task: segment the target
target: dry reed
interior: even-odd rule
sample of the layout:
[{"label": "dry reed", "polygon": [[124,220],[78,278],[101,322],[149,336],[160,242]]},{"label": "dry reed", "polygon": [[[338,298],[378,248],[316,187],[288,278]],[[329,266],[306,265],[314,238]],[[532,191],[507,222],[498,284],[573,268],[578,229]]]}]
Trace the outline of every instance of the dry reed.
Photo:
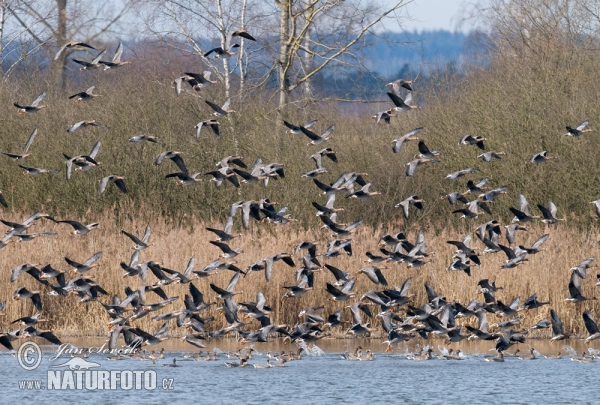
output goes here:
[{"label": "dry reed", "polygon": [[[527,245],[549,230],[551,236],[544,246],[546,250],[530,257],[530,262],[514,269],[500,270],[503,254],[483,255],[481,267],[473,266],[471,278],[462,272],[446,271],[454,249],[446,241],[460,239],[462,235],[444,228],[436,234],[429,232],[425,234],[432,261],[421,268],[411,269],[402,264],[389,264],[383,272],[390,285],[401,285],[406,278],[412,278],[412,304],[419,306],[427,301],[423,284],[427,283],[448,300],[465,303],[476,297],[477,281],[485,277],[494,280],[505,289],[498,292],[497,298],[507,302],[519,295],[522,304],[526,297],[535,292],[540,301],[550,301],[550,305],[531,312],[521,324],[526,328],[547,315],[551,307],[562,317],[566,330],[585,334],[581,314],[586,309],[596,314],[599,306],[595,300],[571,306],[562,302],[568,295],[569,269],[585,258],[598,255],[599,232],[582,233],[563,225],[550,230],[541,226],[533,226],[529,233],[520,233],[516,242]],[[0,297],[8,300],[2,329],[9,328],[8,322],[19,317],[34,314],[35,310],[30,302],[14,302],[10,298],[17,287],[22,286],[47,292],[49,288],[43,287],[25,273],[16,282],[10,283],[10,269],[24,262],[50,264],[55,268],[68,270],[63,256],[82,261],[98,251],[105,252],[99,267],[88,272],[110,295],[99,300],[107,303],[114,293],[123,298],[126,284],[134,289],[142,285],[138,277],[123,279],[119,261],[129,261],[131,241],[120,233],[121,228],[141,235],[146,224],[139,221],[118,219],[114,213],[106,211],[102,215],[86,217],[86,221],[100,220],[101,228],[81,237],[67,235],[67,226],[48,222],[35,225],[35,230],[58,231],[58,236],[37,238],[33,241],[10,244],[3,249],[5,270],[0,274]],[[325,282],[334,280],[327,270],[316,274],[315,290],[298,299],[289,299],[282,305],[283,286],[295,284],[295,270],[278,261],[271,281],[267,283],[262,272],[251,272],[241,280],[235,290],[241,293],[235,297],[237,302],[254,301],[257,290],[263,292],[269,305],[273,308],[272,322],[292,325],[299,321],[298,314],[303,307],[324,305],[325,316],[348,305],[328,301],[329,295],[325,289]],[[169,218],[161,217],[148,222],[152,229],[151,241],[154,245],[143,251],[141,260],[163,262],[165,267],[182,271],[190,258],[195,257],[198,269],[215,259],[221,251],[207,242],[213,236],[203,228],[213,224],[192,220],[182,227]],[[249,230],[230,244],[245,249],[236,259],[237,265],[243,269],[259,259],[278,252],[290,252],[295,244],[304,240],[319,241],[319,252],[322,253],[329,236],[326,231],[300,229],[289,226],[276,226],[254,222]],[[43,295],[44,316],[51,320],[47,325],[61,336],[82,336],[103,335],[109,318],[97,301],[78,306],[76,297],[52,297]],[[322,260],[352,274],[357,279],[355,290],[359,295],[377,288],[365,276],[355,274],[363,267],[366,251],[376,252],[379,237],[389,231],[397,231],[401,224],[389,224],[389,229],[361,226],[353,237],[353,255]],[[169,285],[164,288],[168,295],[181,297],[175,303],[136,322],[142,329],[154,331],[161,326],[150,318],[155,315],[183,307],[182,297],[188,292],[188,285]],[[214,301],[214,293],[209,286],[209,282],[224,287],[233,274],[230,270],[210,277],[192,280],[208,301]],[[215,321],[209,325],[210,331],[225,326],[225,321],[213,307],[202,316],[215,316]],[[595,294],[593,275],[582,281],[584,295],[591,297]],[[152,303],[161,299],[151,293],[146,300]],[[350,322],[350,312],[346,308],[343,320]],[[155,277],[149,273],[147,283],[156,282]],[[409,239],[415,239],[415,229],[409,232]],[[253,320],[248,329],[260,327]],[[172,327],[170,333],[177,335],[181,332]],[[371,319],[372,326],[378,324],[377,319]],[[547,331],[537,335],[548,336]]]}]

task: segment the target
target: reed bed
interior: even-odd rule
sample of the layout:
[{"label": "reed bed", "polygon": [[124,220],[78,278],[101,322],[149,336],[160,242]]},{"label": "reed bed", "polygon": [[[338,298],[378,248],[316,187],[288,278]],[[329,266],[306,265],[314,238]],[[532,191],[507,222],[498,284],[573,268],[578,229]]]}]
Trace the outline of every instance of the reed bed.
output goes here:
[{"label": "reed bed", "polygon": [[[582,311],[589,309],[598,314],[596,300],[570,307],[562,303],[568,293],[569,269],[587,257],[596,256],[600,235],[590,202],[598,197],[600,166],[594,164],[600,151],[595,132],[576,138],[561,137],[566,126],[588,119],[593,130],[600,121],[599,84],[588,79],[599,74],[600,55],[593,49],[558,43],[549,54],[495,52],[484,65],[467,66],[460,76],[445,69],[415,84],[418,110],[392,118],[391,125],[373,123],[369,116],[390,107],[382,80],[381,104],[367,104],[352,111],[334,102],[297,103],[280,116],[263,88],[232,97],[232,106],[238,113],[221,119],[219,138],[205,129],[197,140],[193,126],[213,113],[203,101],[225,102],[223,86],[213,85],[199,93],[187,90],[177,98],[170,82],[186,71],[202,71],[193,61],[157,56],[157,50],[140,49],[129,66],[105,72],[73,72],[65,89],[58,85],[56,70],[24,66],[26,73],[0,85],[0,109],[14,113],[4,115],[0,149],[13,152],[21,150],[34,127],[39,131],[25,165],[63,169],[64,156],[88,153],[95,142],[101,140],[100,167],[65,180],[64,173],[25,178],[15,163],[0,155],[0,187],[10,207],[2,212],[2,219],[18,221],[38,209],[58,218],[101,223],[101,228],[83,237],[68,237],[66,226],[42,221],[32,229],[56,231],[59,235],[4,247],[1,298],[9,300],[17,286],[40,288],[27,274],[10,284],[10,270],[23,262],[48,264],[65,270],[64,256],[83,261],[99,250],[105,252],[99,267],[90,272],[108,292],[124,297],[123,286],[140,287],[139,279],[122,279],[119,263],[130,259],[129,241],[119,232],[123,229],[140,235],[149,222],[155,245],[143,252],[142,260],[154,260],[179,271],[194,256],[198,267],[215,259],[220,251],[207,242],[213,236],[203,228],[223,225],[228,206],[235,201],[268,198],[286,207],[298,222],[279,227],[256,223],[231,244],[245,249],[237,261],[242,268],[276,252],[288,252],[301,240],[318,240],[321,253],[330,237],[309,203],[319,201],[315,185],[301,174],[315,168],[309,156],[319,149],[308,147],[305,136],[287,136],[281,118],[300,125],[318,118],[317,133],[335,123],[335,132],[326,145],[338,153],[338,164],[325,160],[329,173],[318,179],[327,184],[345,172],[366,172],[372,190],[383,194],[365,201],[351,201],[339,196],[335,206],[345,208],[339,222],[365,221],[353,237],[354,254],[325,261],[354,274],[364,266],[365,251],[376,252],[379,236],[404,229],[413,241],[418,230],[425,233],[432,261],[418,270],[391,264],[383,272],[392,286],[412,277],[413,304],[425,303],[425,282],[447,298],[465,304],[475,297],[476,281],[489,277],[505,288],[496,297],[506,302],[519,295],[522,301],[534,292],[560,314],[567,329],[583,335]],[[468,179],[490,178],[490,187],[508,186],[509,193],[492,202],[493,218],[507,224],[518,193],[526,195],[532,207],[552,201],[558,206],[558,217],[567,221],[547,228],[536,224],[516,241],[527,246],[544,233],[551,233],[544,252],[530,257],[529,263],[512,270],[500,270],[503,254],[484,256],[482,266],[472,268],[472,276],[446,271],[454,249],[445,241],[458,240],[492,217],[467,222],[450,213],[454,209],[439,197],[453,191],[465,191],[466,178],[451,183],[444,176],[465,167],[477,167],[480,173]],[[211,171],[224,156],[241,155],[250,167],[255,159],[286,164],[284,179],[237,189],[227,183],[217,189],[206,179],[193,186],[178,188],[164,176],[175,171],[172,163],[152,164],[164,150],[181,150],[190,173]],[[326,315],[345,306],[327,301],[325,282],[332,279],[325,271],[317,275],[316,288],[303,297],[281,304],[282,286],[295,284],[294,270],[276,262],[273,280],[267,284],[262,274],[252,273],[239,282],[237,302],[254,300],[257,291],[262,291],[273,308],[272,322],[294,324],[302,307],[324,305]],[[98,302],[76,307],[76,299],[44,296],[44,315],[50,317],[49,327],[66,336],[103,335],[107,318]],[[406,177],[404,164],[413,159],[417,142],[407,143],[398,155],[391,152],[391,141],[416,127],[425,127],[419,135],[431,149],[441,149],[440,163],[420,166],[413,177]],[[456,145],[466,133],[488,137],[485,149],[506,152],[504,160],[484,163],[477,159],[479,149]],[[16,114],[12,102],[30,102],[45,90],[47,109],[21,117]],[[110,186],[103,195],[96,194],[97,181],[108,174],[127,176],[127,195]],[[393,205],[414,193],[426,201],[423,211],[412,211],[407,221]],[[9,329],[8,321],[33,313],[31,303],[9,302],[2,328]],[[210,282],[224,287],[233,273],[226,272],[194,282],[211,302]],[[98,99],[77,105],[67,97],[95,84]],[[94,119],[111,129],[85,128],[69,135],[65,130],[76,121]],[[543,150],[560,158],[541,165],[524,165],[527,158]],[[126,139],[144,133],[157,136],[162,144],[131,144]],[[355,290],[362,294],[376,287],[359,274]],[[528,314],[524,327],[547,315],[548,306]],[[582,282],[584,296],[596,295],[592,275]],[[167,286],[168,295],[183,297],[188,287],[184,285]],[[160,326],[146,317],[135,323],[153,332]],[[225,325],[213,306],[206,314],[215,316],[211,330]],[[160,312],[182,307],[181,300]]]},{"label": "reed bed", "polygon": [[[542,226],[533,226],[528,233],[523,232],[518,235],[516,243],[528,245],[544,233],[550,232],[551,236],[544,245],[546,250],[530,257],[529,262],[515,269],[501,270],[500,266],[505,258],[502,253],[482,256],[482,266],[472,268],[471,278],[462,272],[447,271],[454,250],[447,240],[459,240],[463,235],[447,229],[425,233],[431,261],[421,268],[409,268],[403,264],[387,264],[383,272],[390,286],[399,286],[408,278],[412,279],[412,304],[418,306],[427,301],[423,283],[428,283],[440,295],[465,304],[476,297],[477,281],[487,277],[505,288],[497,293],[497,299],[508,302],[518,295],[522,303],[530,294],[537,293],[539,301],[550,301],[550,305],[527,314],[521,325],[527,328],[548,315],[551,307],[561,316],[566,330],[582,335],[586,333],[580,314],[586,309],[597,315],[599,306],[596,300],[567,306],[562,300],[568,296],[569,269],[585,258],[598,255],[599,232],[582,232],[560,224],[551,230]],[[36,313],[31,302],[11,301],[12,294],[19,285],[43,292],[43,315],[50,320],[46,325],[60,336],[89,336],[104,335],[109,318],[98,301],[77,306],[78,297],[52,297],[45,294],[50,289],[42,286],[25,273],[14,283],[10,283],[10,270],[24,262],[48,264],[63,270],[69,269],[62,257],[82,261],[98,251],[105,252],[98,266],[88,272],[110,295],[99,300],[107,303],[115,294],[124,299],[124,287],[137,288],[142,285],[140,278],[122,278],[121,261],[129,262],[131,241],[119,232],[124,229],[139,235],[143,233],[146,222],[119,218],[110,210],[101,215],[85,217],[90,221],[100,221],[100,228],[85,236],[78,237],[67,235],[67,226],[48,223],[36,224],[34,228],[58,232],[56,236],[38,238],[30,242],[12,243],[3,249],[3,270],[0,274],[0,298],[8,301],[1,327],[5,330],[10,328],[9,321]],[[272,323],[292,325],[299,321],[298,314],[304,307],[324,305],[325,316],[348,305],[329,301],[324,283],[335,281],[326,269],[316,274],[315,289],[298,299],[292,298],[282,304],[283,286],[295,284],[295,270],[280,262],[276,262],[272,280],[267,284],[263,272],[250,272],[241,279],[235,290],[237,302],[255,301],[256,291],[262,291],[273,310]],[[203,228],[217,224],[190,219],[183,227],[165,216],[150,221],[152,246],[142,252],[141,260],[154,260],[169,268],[182,271],[190,258],[195,257],[197,270],[216,258],[221,251],[208,243],[212,235]],[[245,249],[236,259],[238,266],[244,269],[261,258],[279,252],[291,252],[294,245],[303,240],[317,240],[321,254],[329,238],[328,231],[287,226],[276,226],[254,222],[249,230],[230,244]],[[378,287],[357,271],[363,267],[366,251],[376,252],[379,237],[388,232],[397,231],[402,224],[389,224],[385,227],[361,226],[353,237],[353,255],[319,259],[351,273],[357,279],[355,290],[360,295]],[[183,297],[188,291],[188,285],[169,285],[165,287],[168,296],[179,296],[179,301],[134,323],[145,330],[157,331],[161,324],[151,320],[152,316],[183,307]],[[210,282],[224,288],[234,273],[229,270],[212,276],[191,281],[203,292],[206,301],[214,301],[214,293],[209,286]],[[202,316],[215,316],[208,328],[213,331],[227,325],[214,306]],[[591,297],[596,294],[594,271],[582,282],[584,295]],[[409,228],[409,239],[415,239],[418,228]],[[149,293],[147,300],[152,303],[161,299]],[[339,328],[333,335],[341,337],[347,328]],[[346,308],[343,319],[351,322],[350,312]],[[183,332],[172,326],[169,333],[178,335]],[[156,282],[155,277],[149,273],[147,283]],[[260,326],[250,320],[250,330]],[[537,336],[548,336],[550,331],[541,331]],[[380,328],[372,336],[381,336]],[[379,325],[374,317],[370,324]]]}]

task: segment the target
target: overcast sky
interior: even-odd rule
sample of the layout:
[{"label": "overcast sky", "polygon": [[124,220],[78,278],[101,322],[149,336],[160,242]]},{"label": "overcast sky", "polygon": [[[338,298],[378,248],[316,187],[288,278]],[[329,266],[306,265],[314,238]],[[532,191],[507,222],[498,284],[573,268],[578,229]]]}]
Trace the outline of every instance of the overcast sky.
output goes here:
[{"label": "overcast sky", "polygon": [[[410,31],[417,30],[415,31],[442,29],[453,31],[457,30],[464,31],[468,31],[473,28],[473,23],[465,19],[474,6],[484,4],[486,0],[415,0],[405,6],[405,11],[410,17],[403,26],[404,29]],[[382,0],[389,4],[395,4],[398,0]]]}]

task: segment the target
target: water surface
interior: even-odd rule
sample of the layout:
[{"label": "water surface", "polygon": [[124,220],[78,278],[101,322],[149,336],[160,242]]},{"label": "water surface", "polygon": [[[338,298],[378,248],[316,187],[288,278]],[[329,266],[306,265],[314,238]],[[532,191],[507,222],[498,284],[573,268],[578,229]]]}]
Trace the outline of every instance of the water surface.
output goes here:
[{"label": "water surface", "polygon": [[[366,403],[373,402],[429,404],[464,403],[508,403],[515,404],[564,403],[597,404],[599,400],[598,375],[600,371],[600,362],[582,363],[571,361],[567,355],[560,360],[540,359],[531,362],[508,357],[504,363],[489,363],[484,360],[484,355],[491,355],[489,341],[473,345],[463,361],[438,360],[422,361],[407,360],[406,354],[415,347],[398,346],[390,353],[384,353],[381,343],[367,340],[359,342],[362,346],[377,349],[373,361],[348,361],[342,359],[341,353],[357,344],[356,340],[325,342],[311,354],[298,361],[289,362],[283,367],[265,369],[245,368],[227,368],[224,363],[234,361],[227,358],[224,351],[220,351],[217,361],[185,361],[182,355],[197,350],[167,351],[164,358],[155,362],[127,359],[119,361],[108,361],[104,355],[92,355],[88,360],[100,364],[100,370],[151,370],[157,374],[157,387],[153,390],[118,390],[112,391],[19,389],[19,380],[40,380],[46,385],[48,366],[67,361],[69,357],[62,357],[53,362],[48,359],[55,353],[51,347],[44,347],[42,361],[38,368],[29,372],[20,367],[16,357],[5,352],[0,355],[0,366],[5,373],[0,382],[4,402],[38,403],[43,400],[56,401],[97,401],[101,403],[126,403],[134,401],[146,404],[161,403],[229,403],[251,404],[270,403],[279,404],[292,402],[296,404]],[[296,348],[289,345],[273,346],[255,345],[258,352],[250,362],[265,364],[267,357],[265,348],[290,351]],[[547,348],[541,344],[543,353],[559,350],[573,353],[573,349],[565,346]],[[170,368],[162,365],[172,363],[172,358],[178,358],[179,368]],[[521,344],[521,351],[527,351],[529,346]],[[438,354],[441,348],[434,343],[433,347]]]}]

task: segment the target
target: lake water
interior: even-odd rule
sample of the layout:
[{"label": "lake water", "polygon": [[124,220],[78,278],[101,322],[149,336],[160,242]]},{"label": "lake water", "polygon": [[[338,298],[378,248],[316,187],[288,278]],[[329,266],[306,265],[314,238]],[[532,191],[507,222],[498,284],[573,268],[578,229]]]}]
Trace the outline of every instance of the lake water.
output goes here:
[{"label": "lake water", "polygon": [[[27,371],[20,366],[16,356],[3,351],[0,357],[0,366],[5,375],[0,381],[3,402],[38,403],[44,400],[53,401],[94,401],[100,403],[165,403],[250,404],[273,403],[315,404],[348,403],[366,404],[372,402],[430,404],[465,403],[558,404],[563,403],[600,404],[600,388],[598,382],[600,360],[592,363],[581,363],[570,360],[568,355],[559,360],[541,359],[530,362],[507,357],[505,363],[491,363],[484,361],[484,355],[490,355],[491,342],[455,346],[469,353],[462,361],[433,360],[429,361],[414,361],[406,359],[406,353],[415,350],[414,346],[399,345],[390,353],[384,353],[381,342],[349,340],[345,341],[324,341],[302,360],[289,362],[283,367],[259,369],[250,366],[243,368],[227,368],[223,363],[235,361],[227,358],[224,351],[220,351],[217,361],[184,361],[183,353],[198,352],[192,348],[165,352],[165,358],[155,362],[127,359],[119,361],[108,361],[105,355],[95,354],[86,359],[99,365],[96,370],[107,371],[150,372],[156,376],[156,389],[123,389],[117,381],[117,390],[97,390],[57,389],[48,390],[48,370],[64,378],[69,372],[67,367],[48,367],[70,360],[66,356],[50,362],[55,350],[44,346],[40,365],[34,370]],[[348,361],[342,359],[341,353],[358,345],[375,349],[374,361]],[[294,350],[294,345],[254,345],[257,351],[250,363],[266,363],[266,350]],[[554,347],[534,340],[533,344],[541,353],[555,353],[557,349],[565,353],[575,353],[569,346]],[[29,388],[19,389],[19,381],[40,380],[45,389]],[[172,363],[172,358],[177,358],[179,367],[171,368],[162,365]],[[443,348],[434,341],[432,347],[437,354]],[[63,383],[69,388],[64,381],[52,381],[59,389]],[[528,351],[529,345],[518,345],[521,351]],[[578,343],[575,347],[579,353],[581,348]]]}]

